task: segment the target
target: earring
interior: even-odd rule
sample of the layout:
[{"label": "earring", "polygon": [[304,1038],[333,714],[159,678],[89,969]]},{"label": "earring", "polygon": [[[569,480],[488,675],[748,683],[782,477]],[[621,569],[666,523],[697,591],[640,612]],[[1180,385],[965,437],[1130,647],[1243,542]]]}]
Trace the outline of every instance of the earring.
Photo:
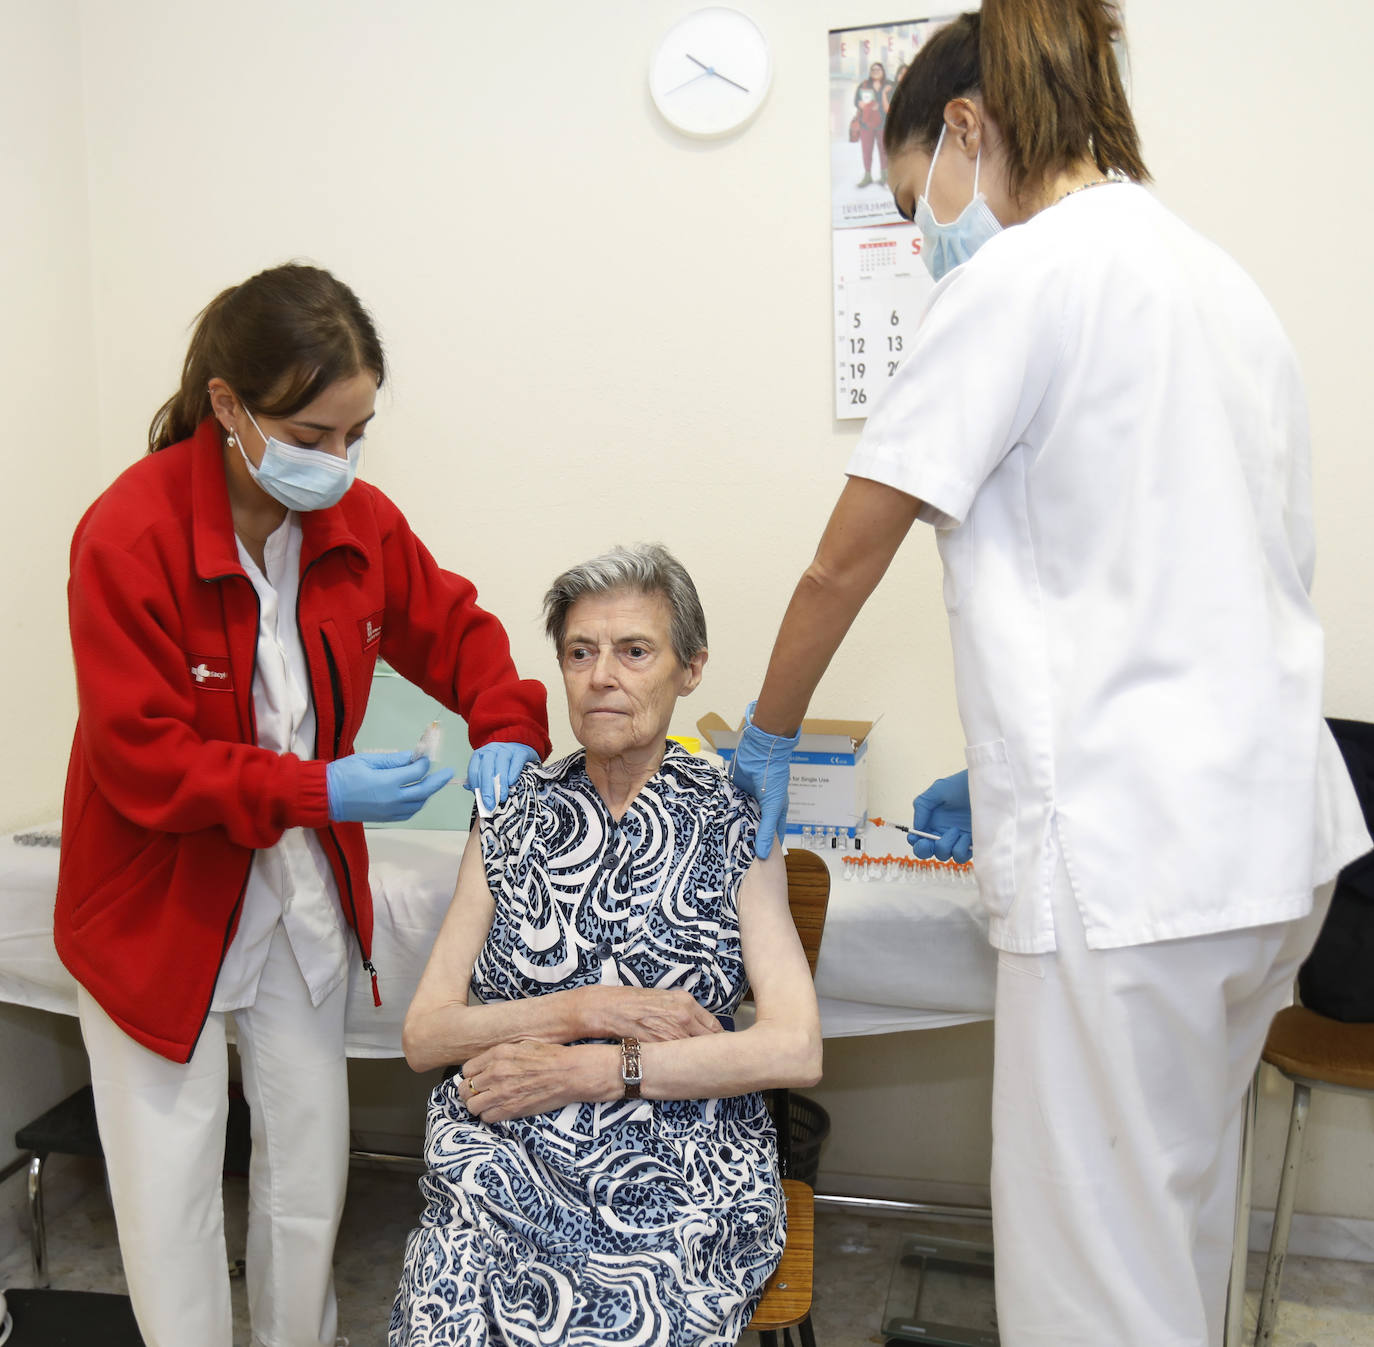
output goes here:
[{"label": "earring", "polygon": [[233,429],[229,429],[227,433],[227,445],[231,448],[236,448],[238,447],[236,435]]}]

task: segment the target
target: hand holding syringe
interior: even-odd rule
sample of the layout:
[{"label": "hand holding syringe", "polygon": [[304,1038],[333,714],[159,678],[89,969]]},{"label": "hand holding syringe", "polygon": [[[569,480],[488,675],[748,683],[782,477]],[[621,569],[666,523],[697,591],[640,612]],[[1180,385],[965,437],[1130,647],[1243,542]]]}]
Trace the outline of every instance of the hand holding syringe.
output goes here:
[{"label": "hand holding syringe", "polygon": [[[973,853],[972,814],[968,770],[964,770],[935,782],[913,800],[913,827],[907,830],[916,856],[921,859],[933,855],[942,860],[968,861]],[[938,831],[938,836],[932,838],[931,833]]]}]

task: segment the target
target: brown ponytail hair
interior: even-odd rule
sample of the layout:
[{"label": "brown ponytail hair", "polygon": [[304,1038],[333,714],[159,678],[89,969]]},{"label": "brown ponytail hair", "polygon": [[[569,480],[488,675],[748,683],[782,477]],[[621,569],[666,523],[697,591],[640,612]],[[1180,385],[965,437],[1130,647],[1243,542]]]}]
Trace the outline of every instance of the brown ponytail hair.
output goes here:
[{"label": "brown ponytail hair", "polygon": [[978,94],[1003,138],[1009,188],[1015,196],[1082,158],[1090,158],[1103,173],[1113,170],[1138,183],[1149,180],[1112,44],[1121,36],[1121,21],[1115,0],[984,0],[981,13],[965,13],[941,29],[918,51],[893,96],[883,132],[889,157],[913,143],[930,150],[938,137],[948,101]]},{"label": "brown ponytail hair", "polygon": [[288,264],[262,272],[218,295],[198,316],[184,362],[179,390],[156,412],[149,429],[149,453],[189,437],[211,411],[208,383],[212,378],[222,378],[250,408],[275,418],[293,415],[337,381],[365,372],[375,375],[379,388],[385,377],[385,358],[373,321],[352,290],[325,270],[300,264]]}]

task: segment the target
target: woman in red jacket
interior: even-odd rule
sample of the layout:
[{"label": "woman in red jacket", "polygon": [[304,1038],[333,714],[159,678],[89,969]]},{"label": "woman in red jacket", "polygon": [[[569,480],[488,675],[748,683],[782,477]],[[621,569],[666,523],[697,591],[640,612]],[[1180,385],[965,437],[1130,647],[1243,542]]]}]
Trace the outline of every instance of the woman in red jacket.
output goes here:
[{"label": "woman in red jacket", "polygon": [[59,954],[80,985],[80,1010],[130,1295],[147,1347],[231,1347],[231,1322],[220,1181],[227,1105],[226,1017],[232,1014],[253,1126],[247,1278],[255,1341],[278,1347],[332,1347],[337,1338],[331,1257],[348,1173],[348,1115],[343,1025],[351,941],[371,975],[372,914],[362,822],[407,819],[452,776],[406,754],[353,753],[378,656],[466,720],[475,751],[467,782],[490,802],[549,747],[544,686],[518,678],[500,622],[477,606],[474,586],[438,565],[388,498],[353,474],[386,366],[374,325],[354,294],[327,272],[294,264],[266,271],[219,295],[198,319],[179,389],[152,421],[148,456],[123,473],[83,516],[72,543],[69,605],[80,709],[66,787],[55,937]]}]

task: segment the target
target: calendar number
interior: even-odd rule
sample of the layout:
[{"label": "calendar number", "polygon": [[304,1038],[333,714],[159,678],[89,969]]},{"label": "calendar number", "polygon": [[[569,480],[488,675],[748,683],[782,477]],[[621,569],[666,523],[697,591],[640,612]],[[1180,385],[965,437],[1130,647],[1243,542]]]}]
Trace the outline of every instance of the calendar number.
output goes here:
[{"label": "calendar number", "polygon": [[923,303],[933,284],[925,268],[914,260],[920,249],[919,231],[908,225],[834,228],[833,235],[834,295],[831,367],[834,415],[838,421],[863,420],[882,404],[882,393],[901,375],[905,364],[918,359],[917,342]]}]

